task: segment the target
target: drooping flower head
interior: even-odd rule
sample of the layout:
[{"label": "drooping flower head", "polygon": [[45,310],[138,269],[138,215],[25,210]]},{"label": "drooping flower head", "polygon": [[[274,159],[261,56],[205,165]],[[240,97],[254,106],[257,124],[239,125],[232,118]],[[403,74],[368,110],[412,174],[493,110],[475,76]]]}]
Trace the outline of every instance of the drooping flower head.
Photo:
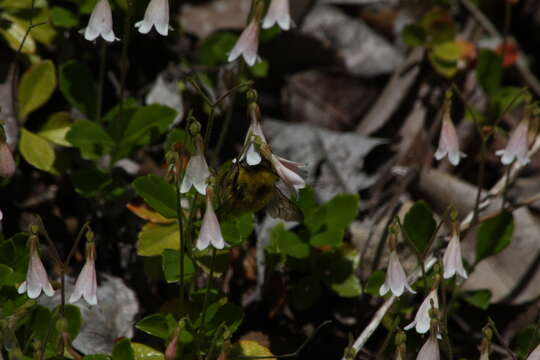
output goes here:
[{"label": "drooping flower head", "polygon": [[83,297],[89,305],[97,305],[97,281],[95,267],[95,263],[96,253],[95,244],[92,238],[93,236],[91,232],[87,232],[87,236],[88,240],[86,246],[86,261],[76,281],[74,289],[69,299],[69,303],[74,303]]},{"label": "drooping flower head", "polygon": [[206,195],[207,181],[210,175],[210,171],[204,156],[203,142],[200,136],[198,135],[194,138],[196,149],[196,153],[190,158],[183,178],[180,190],[181,193],[187,193],[193,185],[197,191],[202,195]]},{"label": "drooping flower head", "polygon": [[288,196],[298,196],[298,190],[305,187],[305,181],[303,178],[303,170],[304,164],[288,160],[278,156],[273,153],[264,135],[261,124],[261,117],[260,110],[256,102],[256,91],[251,91],[247,98],[251,101],[248,105],[248,116],[251,122],[247,134],[244,146],[245,151],[241,155],[239,161],[245,160],[249,166],[256,166],[264,159],[268,161],[280,179],[277,186],[281,190]]},{"label": "drooping flower head", "polygon": [[443,257],[443,263],[444,271],[443,276],[445,279],[449,279],[457,273],[459,275],[464,279],[467,279],[467,273],[463,265],[459,235],[455,225],[454,227],[453,234],[448,244]]},{"label": "drooping flower head", "polygon": [[409,286],[405,272],[399,260],[396,249],[397,241],[397,230],[394,224],[389,229],[388,245],[390,252],[388,268],[387,269],[385,281],[380,288],[379,293],[382,297],[390,290],[394,296],[398,297],[402,295],[405,289],[414,294],[416,292]]},{"label": "drooping flower head", "polygon": [[450,116],[450,112],[449,109],[444,112],[443,118],[439,140],[438,148],[434,155],[437,160],[441,160],[447,155],[449,160],[452,165],[456,166],[460,163],[460,158],[466,157],[466,154],[460,151],[458,138],[455,127]]},{"label": "drooping flower head", "polygon": [[3,128],[2,129],[0,125],[0,177],[11,177],[15,173],[16,167],[14,159],[12,154],[5,140],[5,136]]},{"label": "drooping flower head", "polygon": [[259,59],[257,52],[259,40],[260,25],[264,3],[261,1],[256,1],[251,14],[248,24],[241,34],[233,48],[229,54],[228,61],[232,62],[242,56],[244,60],[249,66],[253,66]]},{"label": "drooping flower head", "polygon": [[105,41],[112,42],[119,39],[115,36],[113,29],[112,13],[110,5],[108,0],[99,0],[93,10],[90,17],[87,28],[83,29],[85,39],[89,41],[94,41],[100,35]]},{"label": "drooping flower head", "polygon": [[226,244],[222,235],[220,225],[216,215],[214,211],[211,199],[211,191],[207,191],[206,196],[206,208],[204,216],[202,222],[200,231],[199,236],[196,242],[196,248],[199,250],[204,250],[210,245],[217,249],[222,249],[228,244]]},{"label": "drooping flower head", "polygon": [[430,335],[427,340],[422,347],[419,352],[416,359],[419,360],[440,360],[440,351],[437,336]]},{"label": "drooping flower head", "polygon": [[265,17],[264,17],[262,26],[264,30],[270,28],[277,23],[282,30],[286,31],[290,29],[292,22],[290,14],[289,5],[289,0],[272,0],[270,4]]},{"label": "drooping flower head", "polygon": [[29,298],[34,299],[40,296],[42,290],[48,296],[54,296],[54,290],[48,279],[48,277],[39,254],[39,241],[37,235],[34,234],[29,237],[28,243],[30,255],[26,278],[26,280],[18,287],[18,293],[22,294],[26,292]]},{"label": "drooping flower head", "polygon": [[510,165],[516,159],[520,164],[524,166],[530,162],[528,154],[528,133],[529,123],[527,115],[517,126],[512,133],[505,149],[496,151],[496,155],[501,156],[501,163],[504,165]]},{"label": "drooping flower head", "polygon": [[414,327],[419,334],[423,334],[428,332],[430,328],[431,321],[430,316],[430,312],[431,308],[438,309],[439,307],[437,293],[437,289],[438,288],[434,287],[427,296],[422,303],[417,312],[414,320],[410,324],[405,327],[405,331],[411,329]]},{"label": "drooping flower head", "polygon": [[135,24],[135,26],[141,34],[147,34],[151,29],[153,25],[158,33],[164,36],[168,36],[168,31],[173,29],[169,25],[169,4],[168,0],[151,0],[146,9],[143,20],[140,21]]},{"label": "drooping flower head", "polygon": [[527,358],[527,360],[540,360],[540,345],[538,345],[531,353]]}]

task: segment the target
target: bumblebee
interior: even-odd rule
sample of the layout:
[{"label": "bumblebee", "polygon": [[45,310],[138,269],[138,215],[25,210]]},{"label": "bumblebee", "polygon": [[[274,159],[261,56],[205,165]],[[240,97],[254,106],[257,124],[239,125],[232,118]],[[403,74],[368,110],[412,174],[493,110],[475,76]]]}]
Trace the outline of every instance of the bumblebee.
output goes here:
[{"label": "bumblebee", "polygon": [[264,159],[258,165],[252,166],[248,165],[244,160],[234,162],[231,167],[222,171],[218,176],[217,181],[217,194],[220,201],[220,205],[217,210],[217,213],[220,218],[226,218],[235,217],[247,212],[256,212],[266,207],[267,210],[272,217],[279,218],[288,221],[301,221],[303,217],[302,211],[295,203],[285,196],[278,187],[280,179],[268,160]]}]

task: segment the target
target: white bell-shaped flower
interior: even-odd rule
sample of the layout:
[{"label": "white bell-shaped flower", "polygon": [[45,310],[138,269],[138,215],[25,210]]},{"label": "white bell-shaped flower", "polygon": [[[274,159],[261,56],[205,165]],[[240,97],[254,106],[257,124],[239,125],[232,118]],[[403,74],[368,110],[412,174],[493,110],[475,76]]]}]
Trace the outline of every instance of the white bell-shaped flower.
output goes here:
[{"label": "white bell-shaped flower", "polygon": [[292,22],[290,14],[289,4],[289,0],[272,0],[270,4],[262,25],[263,29],[267,29],[272,27],[276,22],[282,30],[286,31],[290,29]]},{"label": "white bell-shaped flower", "polygon": [[54,290],[48,279],[47,273],[40,258],[38,249],[39,243],[37,236],[32,235],[29,241],[30,254],[27,272],[26,279],[18,288],[18,293],[22,294],[26,292],[29,298],[34,299],[40,296],[42,290],[48,296],[54,296]]},{"label": "white bell-shaped flower", "polygon": [[199,236],[196,242],[196,248],[199,250],[204,250],[210,245],[217,249],[223,249],[226,244],[222,235],[219,222],[215,213],[209,194],[207,194],[206,210],[203,218],[200,231]]},{"label": "white bell-shaped flower", "polygon": [[405,330],[408,330],[414,327],[418,333],[422,334],[427,333],[430,329],[431,321],[429,312],[432,306],[432,301],[435,309],[439,308],[437,293],[437,289],[432,289],[428,295],[424,300],[416,313],[415,318],[410,324],[405,327]]},{"label": "white bell-shaped flower", "polygon": [[258,51],[259,33],[259,22],[254,18],[243,31],[233,48],[229,54],[228,59],[229,62],[235,61],[237,59],[241,56],[243,57],[245,62],[250,66],[253,66],[259,59],[257,52]]},{"label": "white bell-shaped flower", "polygon": [[113,29],[112,12],[108,0],[99,0],[93,10],[90,17],[87,27],[83,30],[85,39],[89,41],[94,41],[100,35],[105,41],[112,42],[119,39],[115,35]]},{"label": "white bell-shaped flower", "polygon": [[87,243],[86,256],[86,261],[76,281],[74,289],[69,299],[69,303],[74,303],[83,297],[89,305],[97,305],[97,280],[95,268],[95,246],[93,242]]},{"label": "white bell-shaped flower", "polygon": [[528,154],[528,120],[523,120],[512,133],[505,149],[496,151],[496,155],[501,156],[501,162],[503,165],[507,165],[511,164],[516,159],[520,164],[524,166],[530,162]]},{"label": "white bell-shaped flower", "polygon": [[168,0],[151,0],[146,9],[143,20],[140,21],[135,24],[135,26],[141,34],[147,34],[151,29],[153,25],[158,33],[164,36],[168,36],[168,31],[173,29],[169,25],[169,4]]},{"label": "white bell-shaped flower", "polygon": [[392,250],[390,254],[389,259],[388,269],[387,269],[385,281],[380,288],[379,293],[382,297],[390,290],[394,296],[398,297],[402,295],[405,289],[414,294],[415,292],[408,284],[405,272],[399,260],[396,250]]}]

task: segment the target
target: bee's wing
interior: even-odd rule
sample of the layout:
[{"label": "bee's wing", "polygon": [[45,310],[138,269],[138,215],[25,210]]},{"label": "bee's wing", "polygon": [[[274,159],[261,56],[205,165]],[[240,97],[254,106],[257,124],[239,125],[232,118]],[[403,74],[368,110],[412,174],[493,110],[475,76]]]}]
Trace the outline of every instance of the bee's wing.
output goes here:
[{"label": "bee's wing", "polygon": [[274,195],[267,206],[267,210],[270,215],[275,218],[280,218],[287,221],[296,221],[301,222],[303,219],[303,214],[301,210],[295,203],[290,200],[276,187],[274,187]]}]

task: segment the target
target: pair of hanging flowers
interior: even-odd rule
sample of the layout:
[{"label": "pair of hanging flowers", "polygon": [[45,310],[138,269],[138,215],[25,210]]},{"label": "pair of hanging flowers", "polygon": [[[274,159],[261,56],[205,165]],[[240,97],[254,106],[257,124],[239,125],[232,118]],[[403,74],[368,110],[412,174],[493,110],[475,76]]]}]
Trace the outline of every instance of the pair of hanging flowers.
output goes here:
[{"label": "pair of hanging flowers", "polygon": [[253,66],[259,59],[257,54],[258,50],[259,34],[262,20],[262,29],[268,29],[277,24],[282,30],[286,31],[290,29],[293,23],[290,15],[289,0],[271,0],[269,7],[264,18],[262,16],[264,5],[263,1],[256,1],[251,15],[251,19],[247,26],[241,34],[238,40],[229,54],[228,61],[232,62],[242,56],[244,60],[249,66]]},{"label": "pair of hanging flowers", "polygon": [[[26,279],[18,288],[18,294],[27,293],[28,297],[32,299],[38,298],[42,291],[48,296],[53,296],[55,292],[50,282],[46,271],[40,257],[39,250],[39,240],[37,235],[32,234],[28,240],[29,254],[30,254],[27,272]],[[83,297],[89,305],[97,305],[97,284],[95,266],[95,261],[96,253],[94,241],[88,241],[86,245],[86,261],[76,281],[74,289],[69,299],[69,303],[73,303]]]},{"label": "pair of hanging flowers", "polygon": [[[115,36],[113,28],[112,11],[108,0],[99,0],[93,10],[90,17],[87,28],[83,29],[85,39],[89,41],[95,41],[100,35],[105,41],[112,42],[119,39]],[[147,34],[153,26],[158,33],[164,36],[168,36],[168,31],[172,29],[169,25],[169,5],[168,0],[151,0],[147,6],[143,20],[136,23],[135,26],[141,34]]]},{"label": "pair of hanging flowers", "polygon": [[[523,166],[527,165],[530,161],[528,154],[528,147],[529,149],[528,139],[529,123],[528,116],[525,116],[511,134],[505,149],[496,150],[496,155],[501,157],[501,163],[504,165],[509,165],[517,160]],[[462,158],[467,155],[460,151],[459,141],[455,127],[447,110],[444,115],[439,141],[438,147],[434,155],[437,160],[441,160],[447,156],[452,165],[457,166]]]}]

